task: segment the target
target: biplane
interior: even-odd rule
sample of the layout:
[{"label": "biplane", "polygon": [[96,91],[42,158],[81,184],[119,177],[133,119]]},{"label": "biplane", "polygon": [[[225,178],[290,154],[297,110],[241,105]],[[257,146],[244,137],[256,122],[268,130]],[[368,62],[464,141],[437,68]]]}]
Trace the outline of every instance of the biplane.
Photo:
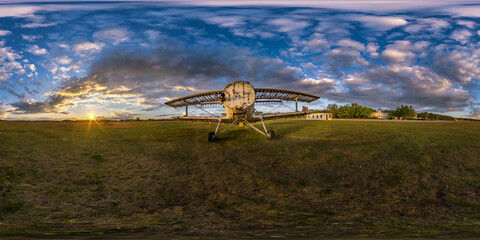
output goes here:
[{"label": "biplane", "polygon": [[[310,103],[320,97],[314,95],[291,90],[268,88],[254,88],[249,82],[243,81],[235,81],[227,84],[223,90],[219,90],[199,93],[175,99],[165,102],[166,105],[176,108],[185,107],[185,116],[173,116],[174,119],[186,121],[203,121],[218,122],[215,132],[208,132],[208,142],[212,141],[220,136],[236,125],[243,126],[244,124],[270,139],[276,138],[273,130],[267,130],[263,121],[267,120],[302,116],[308,113],[308,108],[304,107],[300,113],[298,110],[298,102],[305,102]],[[265,115],[255,111],[255,104],[283,104],[283,101],[295,101],[295,112]],[[188,116],[188,106],[194,106],[213,116],[211,117],[196,117]],[[207,106],[222,106],[225,110],[224,116],[217,116],[203,108]],[[263,132],[251,123],[261,121],[263,126]],[[231,124],[218,133],[221,122]]]}]

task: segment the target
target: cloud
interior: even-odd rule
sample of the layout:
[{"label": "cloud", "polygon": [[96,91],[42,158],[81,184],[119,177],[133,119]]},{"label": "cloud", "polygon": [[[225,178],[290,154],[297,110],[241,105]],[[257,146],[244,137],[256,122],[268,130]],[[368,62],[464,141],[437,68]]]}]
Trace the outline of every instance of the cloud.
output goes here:
[{"label": "cloud", "polygon": [[12,111],[14,108],[11,106],[4,103],[1,103],[0,108],[0,120],[5,120],[7,117],[10,111]]},{"label": "cloud", "polygon": [[11,31],[5,30],[0,30],[0,38],[2,36],[6,36],[11,34]]},{"label": "cloud", "polygon": [[470,29],[474,29],[476,25],[476,23],[471,21],[462,20],[458,20],[457,23],[458,24],[466,27]]},{"label": "cloud", "polygon": [[450,23],[443,19],[435,18],[420,18],[422,19],[417,19],[413,22],[405,27],[404,30],[409,33],[417,33],[426,31],[431,32],[435,34],[438,34],[438,32],[444,30],[450,26]]},{"label": "cloud", "polygon": [[336,44],[337,46],[348,47],[361,51],[365,50],[365,45],[359,42],[349,39],[342,39]]},{"label": "cloud", "polygon": [[93,36],[96,40],[103,41],[108,40],[113,42],[113,44],[118,44],[122,42],[127,41],[131,35],[127,28],[118,27],[116,28],[110,28],[101,30],[94,33]]},{"label": "cloud", "polygon": [[432,68],[439,74],[455,82],[463,85],[471,83],[472,79],[480,79],[480,53],[472,54],[470,49],[466,48],[464,49],[453,50],[445,49],[440,49],[431,54],[432,64]]},{"label": "cloud", "polygon": [[288,18],[278,18],[268,21],[268,22],[271,26],[272,24],[273,29],[272,30],[280,32],[288,33],[292,33],[300,31],[309,26],[310,26],[310,23],[306,21],[295,20]]},{"label": "cloud", "polygon": [[47,49],[43,48],[41,48],[37,45],[31,45],[24,50],[28,52],[29,52],[35,55],[44,55],[48,53]]},{"label": "cloud", "polygon": [[465,29],[458,29],[460,30],[455,30],[451,35],[450,37],[455,40],[459,42],[464,45],[465,44],[467,43],[469,39],[473,34],[469,31]]},{"label": "cloud", "polygon": [[22,34],[21,36],[23,37],[21,38],[27,41],[32,42],[42,37],[41,35],[30,35]]},{"label": "cloud", "polygon": [[387,45],[382,53],[382,58],[388,62],[408,64],[412,65],[415,64],[416,58],[421,58],[426,57],[428,51],[427,49],[430,45],[430,43],[425,41],[420,41],[412,43],[411,41],[405,40],[398,40],[391,44]]},{"label": "cloud", "polygon": [[87,42],[89,41],[85,42],[78,43],[73,46],[73,50],[78,54],[87,52],[90,53],[97,52],[101,50],[105,44],[100,42]]},{"label": "cloud", "polygon": [[107,119],[116,120],[126,120],[135,118],[141,116],[140,114],[135,114],[128,112],[115,112],[117,113],[112,113],[112,115],[108,117],[106,117]]},{"label": "cloud", "polygon": [[[214,48],[205,48],[197,45],[187,46],[173,42],[166,42],[159,44],[156,50],[146,51],[135,49],[112,50],[104,53],[101,57],[91,64],[88,76],[83,78],[74,78],[64,82],[62,87],[56,91],[45,100],[40,102],[24,101],[12,104],[18,113],[61,113],[74,106],[77,99],[83,99],[94,94],[100,94],[105,98],[111,96],[133,96],[144,99],[144,103],[155,103],[154,108],[160,104],[159,98],[167,99],[193,93],[189,89],[196,89],[194,92],[221,88],[228,82],[232,80],[244,80],[252,82],[255,86],[291,86],[302,80],[304,76],[301,69],[288,66],[283,60],[255,56],[247,49],[230,46],[218,46]],[[113,91],[120,88],[126,91]],[[147,108],[152,106],[146,104]]]},{"label": "cloud", "polygon": [[214,16],[212,17],[206,18],[205,21],[209,23],[218,25],[222,27],[237,27],[242,25],[245,24],[245,17],[241,16]]},{"label": "cloud", "polygon": [[27,66],[32,72],[36,72],[36,68],[34,64],[30,64]]},{"label": "cloud", "polygon": [[359,51],[355,49],[347,47],[339,47],[341,48],[336,48],[327,53],[326,58],[327,63],[325,66],[329,72],[337,77],[341,77],[344,75],[344,71],[352,67],[365,67],[369,65],[369,62],[364,59]]},{"label": "cloud", "polygon": [[25,17],[32,16],[34,12],[39,10],[41,8],[40,7],[29,5],[9,5],[7,4],[2,6],[0,9],[0,17]]},{"label": "cloud", "polygon": [[208,6],[266,6],[270,7],[274,6],[279,7],[303,7],[320,8],[337,9],[353,11],[378,12],[391,12],[409,10],[418,10],[449,6],[454,4],[471,3],[476,1],[463,0],[459,1],[455,0],[439,0],[441,1],[428,0],[424,1],[408,0],[397,1],[385,0],[356,1],[348,0],[323,1],[311,0],[285,1],[265,0],[261,1],[253,0],[232,0],[228,1],[216,0],[203,0],[199,1],[187,0],[176,1],[180,4]]},{"label": "cloud", "polygon": [[29,18],[36,17],[35,13],[42,12],[53,12],[74,11],[72,10],[81,11],[90,11],[112,9],[123,7],[123,8],[136,6],[123,3],[87,3],[79,4],[73,3],[73,4],[62,2],[64,3],[52,4],[35,4],[36,1],[3,1],[0,10],[0,18],[8,17],[21,18]]},{"label": "cloud", "polygon": [[365,27],[381,31],[391,30],[390,29],[408,24],[408,22],[404,18],[391,16],[384,16],[364,15],[356,15],[348,17],[350,18],[350,19],[361,22]]},{"label": "cloud", "polygon": [[471,5],[467,6],[455,6],[442,9],[441,11],[446,12],[458,17],[469,17],[476,18],[480,17],[480,5]]},{"label": "cloud", "polygon": [[[167,8],[158,8],[130,3],[123,3],[128,10],[88,12],[73,10],[72,5],[89,10],[102,9],[97,4],[37,4],[35,9],[20,11],[15,16],[26,19],[14,19],[19,42],[8,49],[4,43],[10,44],[13,36],[0,42],[0,81],[22,87],[14,94],[4,87],[7,102],[15,102],[15,110],[20,113],[62,113],[76,105],[75,111],[97,100],[99,104],[121,104],[153,114],[164,111],[159,106],[168,99],[208,90],[221,89],[229,80],[249,80],[257,87],[272,87],[296,89],[324,96],[333,101],[364,102],[371,106],[399,104],[416,101],[417,106],[443,111],[451,109],[471,110],[470,102],[478,96],[480,46],[478,42],[478,25],[475,19],[457,18],[441,14],[441,9],[395,12],[389,15],[382,10],[360,11],[340,11],[330,8],[341,4],[323,1],[310,4],[332,6],[327,8],[282,8],[262,7],[228,8],[179,6],[174,2]],[[29,93],[36,99],[23,100],[23,95],[34,91],[24,90],[24,85],[31,89],[52,89],[44,96]],[[40,29],[21,29],[22,24],[48,24],[57,23],[55,27]],[[33,56],[25,61],[21,47],[26,44],[25,52],[36,54],[49,54],[48,58]],[[118,109],[109,112],[123,113],[135,111]],[[120,3],[106,3],[105,5],[120,7]],[[51,10],[45,10],[45,5],[54,5]],[[380,5],[386,6],[385,1],[374,1]],[[68,17],[62,14],[69,9]],[[33,83],[42,83],[36,88]],[[164,3],[153,3],[158,7]],[[419,6],[411,0],[412,6]],[[38,71],[38,78],[32,73]]]},{"label": "cloud", "polygon": [[72,61],[72,59],[66,55],[64,55],[62,56],[57,57],[54,59],[54,63],[55,62],[62,65],[66,65],[71,63]]},{"label": "cloud", "polygon": [[393,49],[387,49],[382,52],[382,56],[389,61],[394,62],[403,62],[405,61],[407,56],[408,56],[408,53],[403,52]]},{"label": "cloud", "polygon": [[21,74],[25,73],[25,71],[22,66],[18,61],[16,60],[21,58],[21,56],[14,51],[11,47],[2,47],[4,46],[4,42],[0,41],[0,82],[5,81],[6,81],[14,74]]},{"label": "cloud", "polygon": [[69,108],[73,107],[75,105],[70,102],[71,98],[64,96],[59,95],[55,95],[49,97],[47,101],[38,102],[26,100],[19,102],[12,103],[11,106],[15,108],[14,113],[17,114],[27,114],[50,113],[60,113]]},{"label": "cloud", "polygon": [[35,23],[30,23],[21,25],[22,28],[32,28],[45,27],[49,27],[57,24],[55,23],[43,23],[33,22]]},{"label": "cloud", "polygon": [[331,92],[326,97],[338,101],[349,102],[354,98],[360,103],[372,106],[378,106],[380,102],[382,105],[392,108],[401,104],[406,104],[414,106],[414,108],[425,108],[431,111],[443,112],[464,110],[473,99],[466,90],[458,87],[454,87],[449,80],[424,67],[418,66],[408,67],[410,66],[389,65],[391,66],[379,66],[366,71],[351,75],[340,82],[343,87],[349,90],[338,92]]}]

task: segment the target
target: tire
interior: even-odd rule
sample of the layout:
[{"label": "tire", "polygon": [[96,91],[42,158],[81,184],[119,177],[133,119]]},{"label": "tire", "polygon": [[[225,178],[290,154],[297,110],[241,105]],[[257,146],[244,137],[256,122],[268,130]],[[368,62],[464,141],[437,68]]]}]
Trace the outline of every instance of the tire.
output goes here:
[{"label": "tire", "polygon": [[269,130],[268,133],[268,138],[270,139],[274,139],[275,138],[275,134],[273,130]]},{"label": "tire", "polygon": [[206,141],[211,142],[215,139],[215,133],[213,132],[209,132],[208,135],[208,140]]}]

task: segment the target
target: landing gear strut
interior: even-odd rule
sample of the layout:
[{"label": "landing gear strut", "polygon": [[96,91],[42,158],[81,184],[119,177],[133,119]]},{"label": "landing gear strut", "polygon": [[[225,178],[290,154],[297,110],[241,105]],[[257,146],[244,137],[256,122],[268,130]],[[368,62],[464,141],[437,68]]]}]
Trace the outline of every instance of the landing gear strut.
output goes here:
[{"label": "landing gear strut", "polygon": [[246,120],[247,119],[242,118],[236,119],[231,123],[224,129],[219,133],[217,134],[219,127],[221,123],[221,119],[220,118],[215,131],[216,132],[209,132],[208,135],[208,142],[212,142],[215,139],[221,135],[226,132],[238,123],[243,123],[254,130],[270,139],[270,140],[275,138],[275,134],[273,130],[267,130],[263,121],[263,117],[260,117],[261,122],[265,132],[262,131]]}]

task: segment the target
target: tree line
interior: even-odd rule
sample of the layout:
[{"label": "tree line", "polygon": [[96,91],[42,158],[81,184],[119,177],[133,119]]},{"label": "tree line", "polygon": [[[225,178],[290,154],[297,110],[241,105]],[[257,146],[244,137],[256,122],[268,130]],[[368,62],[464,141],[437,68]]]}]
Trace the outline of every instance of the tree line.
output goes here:
[{"label": "tree line", "polygon": [[372,108],[365,107],[357,104],[358,103],[352,103],[352,104],[339,107],[338,106],[337,104],[329,104],[327,107],[327,111],[331,113],[334,118],[371,118],[372,113],[375,112]]},{"label": "tree line", "polygon": [[[368,107],[362,106],[356,103],[352,103],[352,104],[339,107],[337,104],[328,104],[326,112],[330,112],[334,118],[377,118],[371,114],[375,112],[375,110]],[[388,118],[392,119],[396,118],[411,119],[417,118],[427,120],[455,120],[455,118],[450,116],[425,112],[417,114],[412,106],[403,105],[396,107],[396,110],[384,111],[388,113]]]}]

